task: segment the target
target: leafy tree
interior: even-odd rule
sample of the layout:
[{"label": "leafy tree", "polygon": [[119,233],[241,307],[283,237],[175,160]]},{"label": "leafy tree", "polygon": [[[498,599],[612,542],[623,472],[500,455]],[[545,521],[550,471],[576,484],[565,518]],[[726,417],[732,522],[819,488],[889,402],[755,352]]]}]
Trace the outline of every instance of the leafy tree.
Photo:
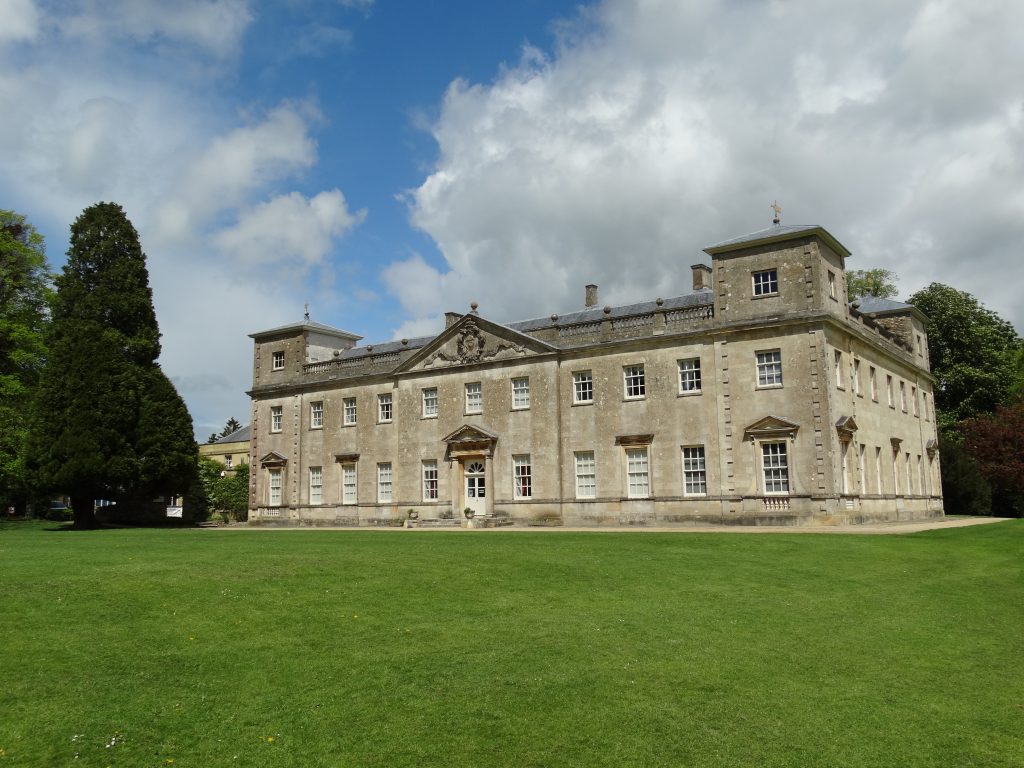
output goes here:
[{"label": "leafy tree", "polygon": [[931,369],[937,380],[935,402],[942,426],[951,427],[965,419],[992,412],[1000,405],[1008,401],[1016,379],[1021,340],[1013,326],[985,307],[972,295],[938,283],[934,283],[910,297],[909,301],[929,317],[928,340]]},{"label": "leafy tree", "polygon": [[28,408],[45,356],[44,332],[47,320],[52,278],[46,262],[43,238],[24,217],[11,211],[0,210],[0,506],[14,505],[21,512],[32,493],[25,462],[25,443],[28,427]]},{"label": "leafy tree", "polygon": [[846,273],[847,294],[850,300],[864,296],[872,296],[882,298],[890,298],[896,296],[898,292],[895,284],[896,274],[889,270],[877,268],[869,270],[853,270]]},{"label": "leafy tree", "polygon": [[232,470],[227,470],[224,464],[204,455],[200,460],[199,473],[207,506],[211,512],[219,512],[238,520],[244,520],[248,509],[249,465],[244,463],[238,465]]},{"label": "leafy tree", "polygon": [[94,526],[94,499],[106,498],[130,507],[154,492],[175,493],[188,487],[195,470],[195,448],[190,417],[175,389],[155,363],[161,347],[145,261],[136,231],[118,204],[101,202],[85,210],[72,225],[68,260],[59,277],[48,338],[49,355],[36,396],[31,438],[31,454],[42,479],[49,487],[69,493],[76,528]]},{"label": "leafy tree", "polygon": [[940,429],[939,450],[941,458],[941,480],[943,496],[943,503],[946,514],[972,515],[987,516],[992,514],[992,489],[988,481],[982,476],[977,463],[963,444],[962,438],[955,432]]},{"label": "leafy tree", "polygon": [[220,435],[221,438],[225,437],[242,428],[242,424],[233,417],[230,417]]},{"label": "leafy tree", "polygon": [[964,439],[964,444],[981,474],[992,488],[992,507],[995,513],[1002,516],[1024,517],[1024,402],[1019,401],[1010,405],[999,407],[994,414],[966,420],[960,426]]}]

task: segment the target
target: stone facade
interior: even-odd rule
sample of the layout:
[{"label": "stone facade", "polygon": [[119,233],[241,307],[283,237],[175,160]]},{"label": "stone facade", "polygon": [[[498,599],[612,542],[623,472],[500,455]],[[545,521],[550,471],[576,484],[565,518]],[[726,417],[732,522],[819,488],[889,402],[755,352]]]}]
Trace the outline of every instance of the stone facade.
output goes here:
[{"label": "stone facade", "polygon": [[910,305],[875,299],[847,303],[844,268],[849,252],[821,227],[776,227],[707,248],[713,266],[694,265],[691,293],[623,307],[597,307],[597,286],[588,286],[582,312],[502,325],[477,314],[448,314],[448,326],[436,336],[359,347],[359,336],[308,321],[254,335],[250,521],[266,524],[388,525],[439,520],[463,521],[469,509],[475,521],[521,525],[826,524],[942,516],[942,505],[924,316]]}]

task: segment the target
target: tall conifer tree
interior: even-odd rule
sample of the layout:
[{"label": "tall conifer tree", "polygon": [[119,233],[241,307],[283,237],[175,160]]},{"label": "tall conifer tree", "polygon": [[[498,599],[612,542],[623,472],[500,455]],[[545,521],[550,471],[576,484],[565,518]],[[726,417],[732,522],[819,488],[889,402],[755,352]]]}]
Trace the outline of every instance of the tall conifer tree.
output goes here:
[{"label": "tall conifer tree", "polygon": [[67,264],[58,278],[49,338],[50,352],[38,393],[32,439],[33,455],[45,483],[70,495],[76,528],[94,526],[94,499],[111,499],[129,508],[150,494],[185,491],[195,474],[196,459],[191,420],[182,401],[155,361],[160,351],[159,334],[145,260],[136,231],[118,204],[100,203],[86,209],[72,225]]}]

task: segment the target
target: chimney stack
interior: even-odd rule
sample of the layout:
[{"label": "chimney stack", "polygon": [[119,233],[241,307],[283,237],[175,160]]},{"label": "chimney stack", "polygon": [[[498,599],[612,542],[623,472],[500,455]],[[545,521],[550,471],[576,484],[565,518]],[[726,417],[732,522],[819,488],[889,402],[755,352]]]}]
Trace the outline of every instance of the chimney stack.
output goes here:
[{"label": "chimney stack", "polygon": [[710,267],[703,264],[696,264],[691,266],[692,272],[693,290],[712,289],[712,271]]},{"label": "chimney stack", "polygon": [[587,308],[596,307],[598,303],[598,286],[595,284],[589,284],[585,286],[585,307]]},{"label": "chimney stack", "polygon": [[447,328],[453,325],[461,319],[462,315],[457,312],[445,312],[445,327]]}]

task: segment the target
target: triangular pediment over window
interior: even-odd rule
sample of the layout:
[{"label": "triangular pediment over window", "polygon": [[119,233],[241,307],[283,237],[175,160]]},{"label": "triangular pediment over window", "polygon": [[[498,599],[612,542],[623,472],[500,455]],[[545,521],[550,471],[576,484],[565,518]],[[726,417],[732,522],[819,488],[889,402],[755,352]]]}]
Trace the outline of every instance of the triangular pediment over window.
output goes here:
[{"label": "triangular pediment over window", "polygon": [[447,367],[477,364],[500,360],[512,359],[554,352],[555,348],[537,339],[475,315],[470,314],[464,316],[413,355],[398,368],[398,372],[421,370],[430,370]]},{"label": "triangular pediment over window", "polygon": [[480,455],[493,456],[494,449],[498,436],[480,427],[466,424],[444,438],[443,442],[447,445],[445,458],[450,459],[458,456],[469,455]]},{"label": "triangular pediment over window", "polygon": [[288,460],[285,456],[275,451],[271,451],[260,459],[260,465],[263,467],[275,467],[284,466]]},{"label": "triangular pediment over window", "polygon": [[791,438],[795,436],[799,428],[798,424],[783,418],[772,415],[768,415],[749,425],[744,432],[745,439],[762,438]]},{"label": "triangular pediment over window", "polygon": [[851,440],[858,428],[855,420],[853,416],[844,416],[836,421],[836,429],[841,441],[847,442]]}]

